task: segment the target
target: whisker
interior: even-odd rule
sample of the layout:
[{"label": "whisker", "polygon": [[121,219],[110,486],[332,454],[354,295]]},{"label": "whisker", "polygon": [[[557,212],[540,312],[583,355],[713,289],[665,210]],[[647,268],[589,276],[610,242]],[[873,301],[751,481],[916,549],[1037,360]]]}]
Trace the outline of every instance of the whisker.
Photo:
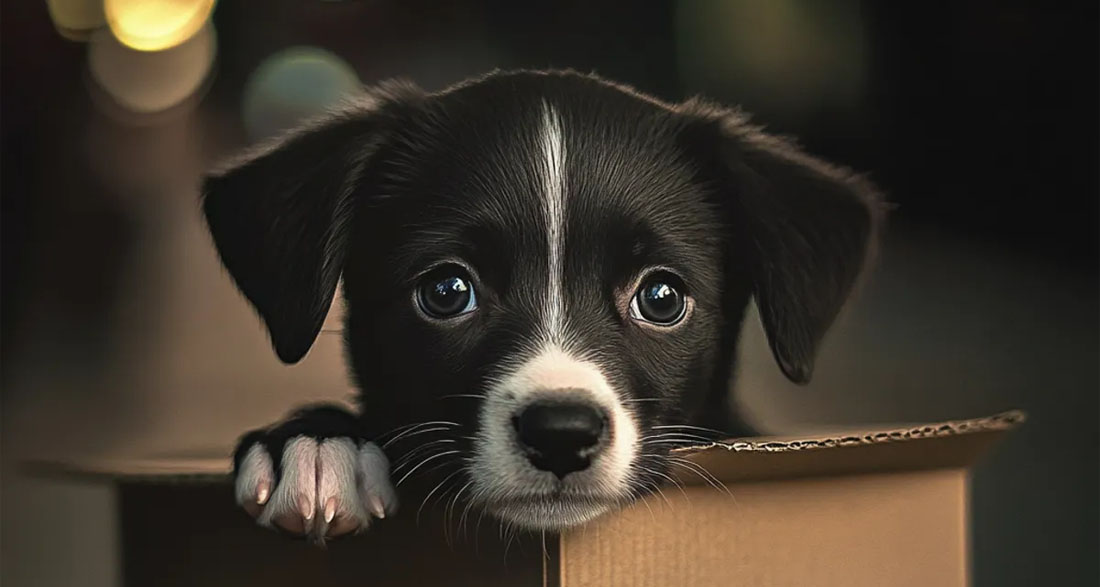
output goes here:
[{"label": "whisker", "polygon": [[655,519],[655,515],[653,511],[651,506],[649,505],[648,500],[642,499],[640,499],[641,503],[643,503],[649,512],[651,519]]},{"label": "whisker", "polygon": [[670,437],[676,437],[698,439],[704,439],[709,441],[712,440],[708,437],[690,432],[680,431],[666,431],[644,436],[643,439],[648,439]]},{"label": "whisker", "polygon": [[[455,508],[462,494],[473,485],[473,480],[469,480],[466,484],[461,487],[453,496],[444,511],[444,522],[449,529],[453,527],[456,537],[459,528],[454,526],[452,523],[454,519]],[[448,536],[450,536],[450,531],[448,531]]]},{"label": "whisker", "polygon": [[[654,494],[660,497],[668,504],[668,498],[659,492],[659,485],[656,481],[650,480],[648,482],[639,486],[635,492],[635,499],[643,502],[653,517],[655,515],[651,506],[649,506],[648,500],[644,499],[647,495],[645,494]],[[642,493],[644,490],[646,493]]]},{"label": "whisker", "polygon": [[[645,486],[655,491],[665,502],[671,509],[672,505],[665,494],[661,490],[659,484],[655,482],[652,478],[650,481],[650,485]],[[656,472],[650,469],[642,467],[643,470],[652,473],[650,474],[655,474]]]},{"label": "whisker", "polygon": [[410,438],[431,432],[446,431],[454,428],[457,424],[453,426],[442,425],[438,423],[426,424],[431,427],[420,429],[412,428],[401,433],[393,438],[386,441],[382,446],[383,449],[388,447],[398,441],[398,440]]},{"label": "whisker", "polygon": [[675,486],[686,498],[687,495],[682,483],[679,482],[669,475],[660,471],[643,466],[642,469],[652,475],[660,477],[668,481],[671,485]]},{"label": "whisker", "polygon": [[463,398],[484,399],[488,399],[488,394],[449,394],[435,398],[440,400],[447,399]]},{"label": "whisker", "polygon": [[476,538],[480,536],[480,527],[487,511],[483,508],[479,512],[477,523],[476,521],[475,529],[474,533]]},{"label": "whisker", "polygon": [[[459,525],[462,530],[463,539],[465,540],[467,536],[467,529],[468,515],[474,504],[474,499],[469,499],[459,519]],[[477,536],[475,532],[475,540]],[[476,549],[476,542],[475,547]]]},{"label": "whisker", "polygon": [[394,428],[380,435],[379,438],[384,438],[389,435],[413,428],[431,425],[459,425],[458,423],[440,420],[438,421],[429,421],[408,423]]},{"label": "whisker", "polygon": [[711,428],[688,425],[678,425],[663,425],[653,426],[652,429],[672,429],[695,430],[723,436],[727,434],[725,432]]},{"label": "whisker", "polygon": [[712,487],[717,490],[724,492],[732,498],[733,496],[727,487],[723,484],[712,474],[702,466],[689,460],[677,457],[669,457],[669,463],[683,468],[694,473],[704,480]]},{"label": "whisker", "polygon": [[691,431],[671,430],[661,430],[654,434],[650,434],[643,437],[644,438],[662,437],[663,436],[678,435],[702,438],[710,438]]},{"label": "whisker", "polygon": [[702,436],[681,432],[664,432],[659,434],[644,436],[639,441],[643,443],[660,439],[677,439],[694,441],[699,442],[712,443],[713,440]]},{"label": "whisker", "polygon": [[507,563],[507,558],[510,548],[518,533],[518,528],[510,522],[505,522],[505,535],[507,538],[504,553],[504,559]]},{"label": "whisker", "polygon": [[437,471],[447,466],[455,464],[453,461],[448,460],[433,466],[421,472],[421,476],[428,476]]},{"label": "whisker", "polygon": [[641,443],[642,445],[647,446],[672,445],[676,448],[682,448],[692,446],[700,446],[699,441],[695,439],[658,439],[660,440],[648,441]]},{"label": "whisker", "polygon": [[425,459],[407,472],[394,486],[399,486],[411,475],[422,466],[429,462],[438,458],[459,453],[460,451],[456,450],[453,450],[435,454]]},{"label": "whisker", "polygon": [[[671,502],[667,497],[659,485],[654,487],[658,494],[665,502],[670,508],[672,507]],[[690,498],[688,498],[689,504],[690,502]],[[685,497],[687,497],[686,494],[685,492]]]},{"label": "whisker", "polygon": [[413,427],[422,425],[422,422],[416,422],[402,425],[395,427],[380,434],[377,438],[379,440],[386,438],[390,435],[395,434]]},{"label": "whisker", "polygon": [[682,439],[687,440],[713,442],[709,439],[701,436],[684,433],[680,433],[662,433],[661,434],[645,436],[640,440],[643,442],[667,438]]},{"label": "whisker", "polygon": [[419,524],[420,517],[423,510],[426,506],[433,495],[451,479],[456,475],[462,472],[461,467],[447,476],[429,492],[422,502],[420,508],[418,508],[416,516],[416,523]]},{"label": "whisker", "polygon": [[545,569],[549,562],[549,554],[546,545],[546,531],[541,529],[540,533],[541,557],[541,561]]},{"label": "whisker", "polygon": [[438,439],[417,447],[402,455],[398,461],[394,466],[394,471],[395,473],[405,464],[411,461],[424,452],[435,446],[438,446],[444,444],[453,444],[456,442],[452,439]]}]

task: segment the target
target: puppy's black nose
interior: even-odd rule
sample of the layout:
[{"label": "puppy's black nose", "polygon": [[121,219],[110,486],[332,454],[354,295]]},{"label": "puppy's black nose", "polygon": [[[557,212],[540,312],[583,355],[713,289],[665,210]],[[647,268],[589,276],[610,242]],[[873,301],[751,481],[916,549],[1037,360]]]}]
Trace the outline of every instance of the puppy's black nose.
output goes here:
[{"label": "puppy's black nose", "polygon": [[588,467],[591,459],[599,450],[605,426],[606,416],[599,408],[586,403],[571,401],[539,401],[529,405],[513,419],[519,441],[532,465],[541,470],[550,471],[560,479],[570,473],[583,470]]}]

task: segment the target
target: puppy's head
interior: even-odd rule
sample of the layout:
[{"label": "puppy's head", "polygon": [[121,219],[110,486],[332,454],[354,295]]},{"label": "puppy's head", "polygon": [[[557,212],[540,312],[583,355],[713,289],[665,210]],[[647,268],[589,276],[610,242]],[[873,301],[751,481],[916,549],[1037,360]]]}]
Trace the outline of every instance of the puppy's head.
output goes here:
[{"label": "puppy's head", "polygon": [[347,353],[363,392],[364,420],[379,429],[412,422],[433,423],[405,429],[408,439],[427,429],[438,433],[408,452],[407,467],[449,471],[455,495],[521,526],[555,529],[583,522],[656,486],[665,476],[667,450],[692,438],[709,393],[724,393],[744,308],[754,297],[779,366],[794,381],[808,381],[816,348],[850,291],[867,254],[875,222],[875,193],[866,183],[754,128],[737,112],[696,102],[671,106],[592,77],[571,74],[515,73],[493,75],[430,96],[408,86],[389,86],[255,154],[206,181],[204,210],[224,264],[267,324],[276,352],[286,363],[300,360],[317,336],[340,278],[345,282]]}]

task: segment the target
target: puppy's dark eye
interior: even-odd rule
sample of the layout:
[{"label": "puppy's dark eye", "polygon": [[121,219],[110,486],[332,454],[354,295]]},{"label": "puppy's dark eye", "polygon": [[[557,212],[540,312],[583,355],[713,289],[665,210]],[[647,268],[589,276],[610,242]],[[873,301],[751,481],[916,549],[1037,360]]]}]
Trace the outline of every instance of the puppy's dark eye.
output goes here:
[{"label": "puppy's dark eye", "polygon": [[422,280],[417,289],[417,303],[422,311],[433,318],[448,318],[471,312],[477,308],[477,300],[472,281],[462,267],[448,265],[432,272]]},{"label": "puppy's dark eye", "polygon": [[686,314],[687,302],[682,285],[675,276],[662,272],[646,278],[632,299],[630,305],[630,313],[632,318],[664,326],[671,326],[681,321]]}]

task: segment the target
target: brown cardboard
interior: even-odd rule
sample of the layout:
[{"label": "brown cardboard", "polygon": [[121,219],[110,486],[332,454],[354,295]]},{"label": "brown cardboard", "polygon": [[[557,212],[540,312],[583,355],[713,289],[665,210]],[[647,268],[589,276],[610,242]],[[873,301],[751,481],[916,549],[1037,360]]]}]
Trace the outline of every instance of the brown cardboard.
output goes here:
[{"label": "brown cardboard", "polygon": [[557,537],[502,537],[493,521],[468,525],[465,538],[436,509],[426,508],[417,525],[415,503],[360,536],[333,542],[325,551],[257,529],[233,505],[228,479],[229,465],[225,449],[145,458],[107,458],[38,464],[38,470],[115,483],[119,488],[125,583],[131,585],[261,584],[299,585],[323,578],[332,584],[413,585],[557,585],[563,587],[625,585],[642,587],[664,585],[968,585],[968,468],[997,437],[1023,421],[1023,413],[1011,412],[988,418],[877,430],[735,440],[676,451],[691,463],[676,467],[678,483],[627,508]]},{"label": "brown cardboard", "polygon": [[964,471],[950,469],[917,473],[879,474],[734,485],[731,497],[703,487],[691,487],[684,493],[667,491],[669,504],[650,502],[652,510],[633,508],[563,540],[560,562],[562,586],[627,584],[639,586],[688,585],[924,585],[950,586],[966,584],[965,532],[966,482]]}]

